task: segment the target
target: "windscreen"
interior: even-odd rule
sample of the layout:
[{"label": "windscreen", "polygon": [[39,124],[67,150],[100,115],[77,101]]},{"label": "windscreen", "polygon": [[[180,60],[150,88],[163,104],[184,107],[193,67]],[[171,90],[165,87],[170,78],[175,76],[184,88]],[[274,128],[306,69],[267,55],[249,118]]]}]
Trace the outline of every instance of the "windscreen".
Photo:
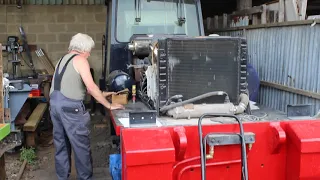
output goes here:
[{"label": "windscreen", "polygon": [[122,42],[129,42],[130,37],[135,34],[168,34],[172,35],[173,34],[195,36],[200,36],[199,18],[198,20],[197,6],[194,0],[118,0],[117,9],[117,20],[116,35],[117,41]]}]

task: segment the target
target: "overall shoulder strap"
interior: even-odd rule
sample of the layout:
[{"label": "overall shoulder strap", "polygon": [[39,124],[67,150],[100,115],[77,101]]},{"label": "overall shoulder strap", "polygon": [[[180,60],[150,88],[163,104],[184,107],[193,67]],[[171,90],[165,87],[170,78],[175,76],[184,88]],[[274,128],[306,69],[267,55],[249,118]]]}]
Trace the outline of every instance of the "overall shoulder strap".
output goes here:
[{"label": "overall shoulder strap", "polygon": [[61,89],[61,81],[67,67],[69,63],[74,57],[78,55],[79,54],[75,54],[71,56],[67,61],[62,69],[60,73],[59,72],[60,64],[63,59],[62,57],[56,69],[54,82],[54,90],[60,91]]}]

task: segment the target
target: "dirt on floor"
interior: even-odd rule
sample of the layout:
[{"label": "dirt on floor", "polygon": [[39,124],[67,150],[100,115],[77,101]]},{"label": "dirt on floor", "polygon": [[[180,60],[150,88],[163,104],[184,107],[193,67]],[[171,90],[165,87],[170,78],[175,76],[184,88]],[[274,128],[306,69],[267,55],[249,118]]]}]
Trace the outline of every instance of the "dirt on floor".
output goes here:
[{"label": "dirt on floor", "polygon": [[[91,122],[90,127],[91,133],[90,137],[94,172],[94,179],[98,179],[111,180],[109,172],[109,154],[116,153],[117,149],[112,143],[110,132],[110,125],[104,116],[100,114],[96,114],[91,116]],[[55,174],[54,155],[55,150],[52,141],[52,130],[48,130],[41,132],[39,140],[39,144],[36,149],[36,153],[37,157],[34,164],[27,164],[26,168],[23,175],[21,179],[26,180],[53,180],[57,179]],[[7,180],[15,180],[22,164],[20,160],[20,151],[16,150],[15,152],[6,153],[5,158],[6,164]],[[71,179],[76,179],[76,174],[73,162],[73,166],[71,175]]]}]

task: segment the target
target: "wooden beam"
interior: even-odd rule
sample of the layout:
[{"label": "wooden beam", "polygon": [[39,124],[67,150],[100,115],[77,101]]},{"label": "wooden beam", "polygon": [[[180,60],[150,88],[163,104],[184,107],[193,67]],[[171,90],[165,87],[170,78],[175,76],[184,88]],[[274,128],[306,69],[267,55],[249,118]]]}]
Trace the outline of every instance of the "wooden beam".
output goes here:
[{"label": "wooden beam", "polygon": [[265,81],[261,81],[261,85],[265,86],[270,87],[284,91],[296,94],[320,100],[320,93],[317,93],[304,90],[283,85],[275,83]]},{"label": "wooden beam", "polygon": [[0,180],[6,180],[6,175],[5,160],[5,155],[4,154],[0,156]]},{"label": "wooden beam", "polygon": [[279,0],[275,0],[273,1],[267,2],[264,4],[268,5],[279,2]]},{"label": "wooden beam", "polygon": [[267,8],[265,4],[263,6],[262,4],[263,13],[262,11],[261,18],[261,24],[266,24],[267,22]]},{"label": "wooden beam", "polygon": [[219,28],[219,18],[216,14],[216,16],[214,16],[214,28],[217,29]]},{"label": "wooden beam", "polygon": [[252,0],[237,0],[237,9],[240,10],[247,9],[252,7]]},{"label": "wooden beam", "polygon": [[285,5],[283,4],[285,3],[284,0],[279,0],[279,13],[278,22],[284,22],[284,16],[285,18],[284,13],[285,6],[284,8]]},{"label": "wooden beam", "polygon": [[[4,118],[3,102],[3,61],[2,50],[0,52],[0,109],[2,113],[0,115],[0,123],[5,123]],[[0,43],[0,49],[2,49],[2,46]]]},{"label": "wooden beam", "polygon": [[263,6],[257,6],[247,9],[245,9],[233,12],[233,13],[230,15],[235,16],[249,15],[261,13],[263,12]]},{"label": "wooden beam", "polygon": [[306,19],[306,15],[307,5],[308,0],[300,0],[299,9],[299,19],[301,20],[305,20]]},{"label": "wooden beam", "polygon": [[255,13],[252,17],[252,25],[258,25],[259,23],[258,15],[256,14]]},{"label": "wooden beam", "polygon": [[228,14],[223,14],[223,28],[227,28],[228,26]]},{"label": "wooden beam", "polygon": [[213,18],[209,17],[207,19],[207,30],[213,30],[214,28],[214,22]]},{"label": "wooden beam", "polygon": [[233,27],[225,29],[218,29],[209,31],[206,33],[215,33],[220,32],[235,31],[242,30],[247,29],[245,30],[254,29],[267,28],[280,27],[297,26],[312,25],[310,24],[315,23],[320,24],[320,19],[315,19],[311,20],[295,21],[288,21],[280,23],[263,24],[253,25],[246,26],[240,27]]},{"label": "wooden beam", "polygon": [[24,172],[25,168],[27,164],[27,160],[24,160],[23,164],[22,164],[18,174],[17,176],[17,180],[20,180]]},{"label": "wooden beam", "polygon": [[24,124],[23,131],[35,132],[34,131],[36,130],[39,123],[43,115],[47,108],[47,103],[39,103],[35,109],[34,109],[32,113],[28,119],[28,121]]},{"label": "wooden beam", "polygon": [[4,108],[4,121],[8,123],[10,123],[11,119],[11,113],[10,108]]},{"label": "wooden beam", "polygon": [[39,137],[38,136],[37,131],[32,131],[34,132],[25,132],[26,136],[26,145],[27,147],[31,147],[36,148],[37,146]]}]

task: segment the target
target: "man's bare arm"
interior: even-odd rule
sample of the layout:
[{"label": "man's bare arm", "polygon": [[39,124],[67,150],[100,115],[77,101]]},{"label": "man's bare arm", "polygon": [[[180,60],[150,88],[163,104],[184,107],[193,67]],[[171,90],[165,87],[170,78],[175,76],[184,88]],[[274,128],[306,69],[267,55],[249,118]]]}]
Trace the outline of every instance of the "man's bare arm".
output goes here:
[{"label": "man's bare arm", "polygon": [[[75,67],[79,73],[89,93],[100,103],[107,108],[110,109],[112,108],[111,104],[106,100],[99,88],[95,83],[93,80],[90,70],[90,68],[89,64],[87,60],[80,56],[76,56],[73,62],[73,63]],[[115,107],[115,109],[124,108],[121,106],[117,107]]]}]

